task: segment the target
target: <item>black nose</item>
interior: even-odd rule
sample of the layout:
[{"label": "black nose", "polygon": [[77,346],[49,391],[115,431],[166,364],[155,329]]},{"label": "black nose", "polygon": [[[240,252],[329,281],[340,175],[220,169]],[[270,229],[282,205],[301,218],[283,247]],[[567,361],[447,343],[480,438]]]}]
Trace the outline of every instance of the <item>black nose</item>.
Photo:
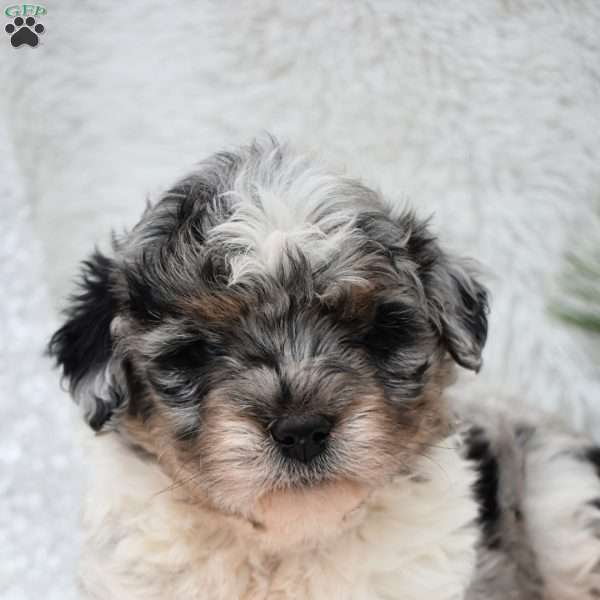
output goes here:
[{"label": "black nose", "polygon": [[326,446],[331,428],[330,422],[324,417],[316,415],[308,416],[290,416],[281,418],[275,421],[271,428],[271,435],[278,444],[282,452],[289,457],[307,463],[323,451]]}]

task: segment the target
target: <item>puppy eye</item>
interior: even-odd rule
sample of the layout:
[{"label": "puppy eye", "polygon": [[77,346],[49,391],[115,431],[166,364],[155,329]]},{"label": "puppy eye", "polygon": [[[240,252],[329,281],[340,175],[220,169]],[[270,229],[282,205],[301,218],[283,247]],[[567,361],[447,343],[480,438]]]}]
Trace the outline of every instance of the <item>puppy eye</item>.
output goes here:
[{"label": "puppy eye", "polygon": [[179,406],[183,403],[191,403],[196,404],[207,392],[209,383],[205,373],[215,356],[215,352],[202,340],[195,339],[175,345],[165,350],[157,357],[153,359],[147,373],[149,381],[166,403]]},{"label": "puppy eye", "polygon": [[417,344],[422,334],[424,326],[423,318],[413,307],[397,302],[381,303],[377,308],[375,317],[371,327],[365,338],[365,342],[373,352],[382,355],[387,355],[402,347],[408,348]]},{"label": "puppy eye", "polygon": [[172,371],[187,371],[197,369],[205,365],[215,355],[203,340],[193,340],[184,343],[180,343],[162,352],[153,362],[160,369]]}]

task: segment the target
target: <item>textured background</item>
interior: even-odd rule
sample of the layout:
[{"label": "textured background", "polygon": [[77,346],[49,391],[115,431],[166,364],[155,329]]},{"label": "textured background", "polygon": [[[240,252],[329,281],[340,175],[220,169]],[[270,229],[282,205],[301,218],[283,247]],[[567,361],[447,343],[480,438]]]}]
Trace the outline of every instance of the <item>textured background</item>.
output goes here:
[{"label": "textured background", "polygon": [[0,29],[0,226],[0,599],[73,599],[72,575],[77,548],[77,516],[83,467],[74,445],[71,408],[41,350],[57,321],[57,311],[69,289],[76,264],[97,243],[105,245],[110,228],[132,225],[145,202],[211,151],[247,141],[265,129],[319,155],[403,201],[407,196],[422,214],[435,213],[433,224],[450,246],[483,262],[494,298],[486,365],[473,390],[494,391],[564,414],[574,425],[600,437],[599,358],[591,340],[553,320],[547,312],[564,252],[575,239],[599,234],[589,215],[600,198],[600,2],[569,0],[547,2],[499,0],[352,2],[261,0],[252,2],[47,1],[46,32],[39,47],[13,49]]}]

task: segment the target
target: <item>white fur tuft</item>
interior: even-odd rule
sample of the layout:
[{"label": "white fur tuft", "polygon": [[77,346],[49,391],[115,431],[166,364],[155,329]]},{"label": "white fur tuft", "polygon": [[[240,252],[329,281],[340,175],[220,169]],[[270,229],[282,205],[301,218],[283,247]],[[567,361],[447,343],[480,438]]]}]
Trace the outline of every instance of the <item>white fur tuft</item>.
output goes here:
[{"label": "white fur tuft", "polygon": [[[285,268],[285,260],[290,255],[296,255],[300,250],[315,269],[327,264],[333,254],[352,242],[358,234],[354,227],[357,203],[356,184],[324,171],[304,157],[288,156],[286,150],[275,147],[272,152],[255,161],[250,158],[238,175],[232,190],[224,194],[233,204],[234,212],[231,218],[214,228],[209,237],[229,250],[232,270],[232,283],[254,273],[272,272],[281,267]],[[359,204],[364,208],[364,189]],[[374,202],[379,202],[379,198],[371,193]]]}]

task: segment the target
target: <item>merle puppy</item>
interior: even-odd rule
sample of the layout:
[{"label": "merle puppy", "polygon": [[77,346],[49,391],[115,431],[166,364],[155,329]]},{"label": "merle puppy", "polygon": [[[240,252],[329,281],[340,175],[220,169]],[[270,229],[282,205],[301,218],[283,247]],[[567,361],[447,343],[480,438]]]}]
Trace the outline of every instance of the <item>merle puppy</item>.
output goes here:
[{"label": "merle puppy", "polygon": [[80,581],[83,598],[107,600],[313,600],[588,599],[600,597],[599,482],[594,470],[599,454],[588,443],[535,416],[508,417],[493,400],[450,401],[444,391],[457,365],[477,372],[487,332],[487,294],[467,265],[443,250],[423,221],[357,181],[332,174],[270,139],[236,151],[212,156],[147,210],[131,232],[114,240],[111,255],[95,254],[84,264],[80,293],[72,299],[66,321],[49,344],[94,435],[87,435],[91,482],[85,509]]}]

